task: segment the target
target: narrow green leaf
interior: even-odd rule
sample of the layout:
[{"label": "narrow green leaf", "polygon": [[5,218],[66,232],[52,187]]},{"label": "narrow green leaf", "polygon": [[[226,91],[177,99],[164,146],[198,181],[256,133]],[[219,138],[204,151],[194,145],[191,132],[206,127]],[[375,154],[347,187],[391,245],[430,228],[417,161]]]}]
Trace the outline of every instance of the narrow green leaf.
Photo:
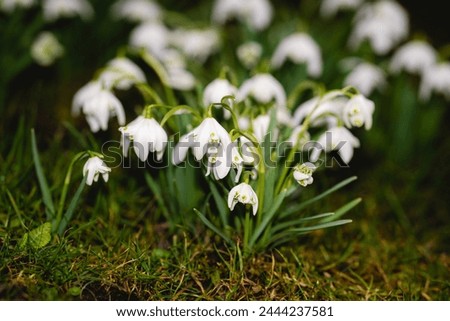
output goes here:
[{"label": "narrow green leaf", "polygon": [[74,212],[85,186],[86,186],[86,182],[87,176],[85,176],[81,182],[70,203],[58,227],[57,231],[60,236],[63,234],[66,228],[72,217]]},{"label": "narrow green leaf", "polygon": [[288,232],[302,233],[309,232],[321,229],[324,229],[341,225],[347,224],[352,222],[352,220],[348,219],[344,220],[340,220],[323,223],[312,226],[296,228],[289,229]]},{"label": "narrow green leaf", "polygon": [[35,166],[36,173],[40,187],[44,203],[46,207],[47,219],[49,221],[53,219],[55,215],[55,209],[50,190],[47,183],[43,170],[40,160],[39,153],[37,147],[34,129],[32,129],[31,132],[32,151],[33,159]]},{"label": "narrow green leaf", "polygon": [[221,237],[228,243],[231,245],[233,245],[233,241],[228,237],[221,231],[211,222],[204,216],[201,212],[194,208],[194,212],[197,214],[204,224],[214,232]]},{"label": "narrow green leaf", "polygon": [[297,219],[277,224],[272,228],[274,234],[275,232],[281,231],[288,228],[296,226],[305,222],[332,216],[336,214],[333,212],[329,212],[331,213],[324,213],[312,216]]},{"label": "narrow green leaf", "polygon": [[321,223],[324,223],[334,221],[339,218],[341,217],[350,210],[360,203],[362,199],[360,198],[358,198],[351,201],[335,211],[335,215],[327,217],[321,220]]},{"label": "narrow green leaf", "polygon": [[25,233],[22,239],[19,244],[19,248],[23,249],[28,245],[34,249],[38,249],[43,247],[48,244],[51,240],[51,222],[47,222],[27,233]]},{"label": "narrow green leaf", "polygon": [[290,208],[283,212],[280,216],[282,218],[290,215],[297,212],[311,204],[322,199],[323,198],[333,193],[347,185],[356,180],[358,178],[355,176],[353,176],[337,184],[331,188],[324,192],[316,196]]},{"label": "narrow green leaf", "polygon": [[163,212],[164,216],[168,219],[170,218],[170,214],[165,203],[159,186],[153,179],[150,174],[146,172],[145,175],[145,179],[147,183],[147,184],[153,193],[157,202],[159,206]]},{"label": "narrow green leaf", "polygon": [[208,181],[212,195],[215,201],[216,205],[218,209],[221,220],[224,227],[228,225],[228,216],[230,212],[228,208],[227,204],[224,199],[223,194],[220,194],[217,188],[214,183],[209,180]]}]

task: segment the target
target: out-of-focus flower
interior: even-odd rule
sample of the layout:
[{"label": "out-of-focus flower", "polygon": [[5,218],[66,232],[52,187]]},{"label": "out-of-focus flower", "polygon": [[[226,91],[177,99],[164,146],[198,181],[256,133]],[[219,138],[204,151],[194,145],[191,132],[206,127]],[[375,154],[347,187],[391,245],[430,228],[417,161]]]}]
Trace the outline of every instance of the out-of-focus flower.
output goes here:
[{"label": "out-of-focus flower", "polygon": [[283,87],[278,80],[277,80],[270,74],[257,74],[243,83],[239,89],[237,100],[244,101],[247,97],[251,97],[259,103],[264,104],[268,104],[274,101],[276,107],[286,107],[286,94]]},{"label": "out-of-focus flower", "polygon": [[259,43],[252,41],[241,44],[238,48],[236,52],[238,58],[242,65],[248,69],[250,69],[256,66],[260,60],[262,53],[262,47]]},{"label": "out-of-focus flower", "polygon": [[109,173],[111,170],[104,162],[103,160],[96,156],[88,159],[85,164],[83,168],[83,176],[87,175],[86,184],[90,186],[93,182],[97,182],[100,175],[101,174],[103,178],[104,181],[107,182],[109,177]]},{"label": "out-of-focus flower", "polygon": [[133,149],[141,161],[145,162],[148,158],[149,152],[156,152],[157,160],[161,160],[164,153],[165,147],[168,141],[168,137],[165,131],[157,121],[153,118],[148,118],[144,116],[138,116],[137,118],[124,127],[119,128],[122,134],[122,140],[121,142],[124,156],[128,156],[128,149],[131,142],[133,142]]},{"label": "out-of-focus flower", "polygon": [[111,7],[112,15],[117,19],[123,19],[127,20],[131,22],[144,22],[151,21],[160,20],[162,15],[160,6],[153,1],[145,0],[119,0]]},{"label": "out-of-focus flower", "polygon": [[425,101],[430,99],[432,92],[438,93],[444,95],[447,100],[450,100],[450,62],[444,62],[428,67],[425,71],[422,77],[419,94],[421,99]]},{"label": "out-of-focus flower", "polygon": [[386,54],[400,42],[408,36],[409,30],[409,20],[407,12],[401,5],[394,1],[386,0],[383,0],[372,3],[365,3],[357,12],[354,23],[354,28],[349,40],[349,44],[353,49],[357,49],[365,40],[369,41],[372,48],[376,54],[382,55]]},{"label": "out-of-focus flower", "polygon": [[346,164],[348,164],[353,157],[354,149],[360,146],[360,142],[347,128],[343,127],[335,127],[328,130],[322,134],[319,138],[317,142],[316,148],[313,149],[311,153],[310,160],[315,163],[318,160],[319,156],[322,151],[328,152],[336,150]]},{"label": "out-of-focus flower", "polygon": [[114,95],[111,91],[103,87],[102,84],[96,81],[92,81],[80,89],[74,96],[72,106],[72,113],[77,116],[81,109],[84,114],[92,132],[97,132],[101,129],[107,131],[109,118],[117,116],[119,125],[125,125],[125,114],[121,102]]},{"label": "out-of-focus flower", "polygon": [[36,4],[36,0],[1,0],[0,3],[0,11],[5,11],[3,12],[11,13],[17,8],[27,9],[31,7]]},{"label": "out-of-focus flower", "polygon": [[228,197],[228,206],[230,209],[232,211],[237,203],[248,204],[252,206],[253,215],[256,215],[258,208],[258,198],[254,190],[249,184],[245,183],[241,183],[230,190]]},{"label": "out-of-focus flower", "polygon": [[55,60],[61,57],[64,53],[64,49],[63,47],[53,33],[46,31],[40,33],[34,41],[31,47],[31,56],[39,65],[44,66],[49,66],[53,64]]},{"label": "out-of-focus flower", "polygon": [[346,126],[349,128],[354,127],[352,126],[359,127],[365,125],[365,129],[368,130],[372,127],[372,116],[375,108],[375,104],[364,96],[360,94],[352,97],[345,105],[343,109],[343,113],[342,118]]},{"label": "out-of-focus flower", "polygon": [[174,89],[186,91],[191,90],[195,87],[196,80],[194,76],[187,70],[183,68],[168,68],[167,71],[169,86],[170,86]]},{"label": "out-of-focus flower", "polygon": [[362,4],[364,0],[322,0],[322,3],[320,8],[320,12],[323,17],[331,17],[336,15],[339,11],[344,10],[348,11],[353,10],[357,8]]},{"label": "out-of-focus flower", "polygon": [[414,74],[418,74],[422,75],[427,69],[436,63],[437,59],[437,54],[435,49],[430,45],[424,41],[415,40],[407,43],[397,49],[392,58],[390,64],[389,68],[392,73],[397,74],[403,70],[410,73]]},{"label": "out-of-focus flower", "polygon": [[274,68],[278,68],[282,66],[287,59],[291,60],[294,64],[306,64],[308,74],[313,77],[318,77],[322,72],[322,61],[320,48],[314,40],[307,33],[295,33],[283,39],[276,49],[271,61]]},{"label": "out-of-focus flower", "polygon": [[194,59],[200,62],[204,62],[210,55],[217,51],[220,46],[220,41],[219,36],[216,30],[212,29],[196,30],[187,30],[180,29],[173,31],[170,35],[170,43],[177,48],[186,56],[192,59]]},{"label": "out-of-focus flower", "polygon": [[271,4],[268,0],[248,0],[244,1],[240,0],[216,0],[213,7],[212,18],[215,23],[221,24],[225,24],[227,20],[235,18],[246,24],[251,28],[255,30],[263,30],[268,27],[272,19],[273,11]]},{"label": "out-of-focus flower", "polygon": [[114,87],[123,90],[129,89],[133,84],[138,83],[145,82],[146,80],[145,74],[143,72],[136,64],[127,58],[123,57],[115,58],[108,63],[105,69],[99,76],[99,80],[105,87],[110,88]]},{"label": "out-of-focus flower", "polygon": [[42,5],[44,19],[48,21],[54,21],[60,18],[69,18],[78,16],[84,19],[89,19],[93,17],[94,11],[90,3],[86,0],[43,0]]},{"label": "out-of-focus flower", "polygon": [[163,24],[155,22],[146,22],[139,25],[131,31],[130,40],[130,45],[137,48],[143,48],[147,50],[158,59],[162,59],[164,55],[169,44],[169,32]]},{"label": "out-of-focus flower", "polygon": [[368,96],[376,89],[382,90],[386,85],[386,77],[385,73],[382,69],[375,65],[367,62],[361,62],[354,67],[352,71],[348,74],[344,80],[344,86],[352,86],[358,89],[363,95]]},{"label": "out-of-focus flower", "polygon": [[[215,79],[205,87],[203,94],[203,103],[205,107],[209,106],[211,104],[221,103],[223,98],[227,96],[231,96],[235,97],[237,94],[237,88],[231,84],[228,80],[224,79]],[[231,115],[230,111],[224,109],[224,115],[225,119],[230,119]],[[231,107],[233,107],[232,100],[226,102]]]},{"label": "out-of-focus flower", "polygon": [[305,145],[309,142],[311,138],[310,134],[306,129],[305,131],[304,126],[300,125],[296,127],[295,127],[292,132],[290,137],[286,142],[290,143],[294,149],[295,148],[302,150]]},{"label": "out-of-focus flower", "polygon": [[307,162],[308,163],[298,164],[295,168],[293,174],[294,178],[301,186],[305,187],[313,183],[313,178],[312,176],[314,171],[316,170],[316,166],[314,164]]}]

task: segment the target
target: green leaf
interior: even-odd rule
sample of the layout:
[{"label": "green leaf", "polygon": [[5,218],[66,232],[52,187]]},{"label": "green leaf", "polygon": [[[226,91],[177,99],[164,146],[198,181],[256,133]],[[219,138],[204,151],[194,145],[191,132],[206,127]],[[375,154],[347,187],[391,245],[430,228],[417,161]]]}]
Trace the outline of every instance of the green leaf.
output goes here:
[{"label": "green leaf", "polygon": [[209,180],[208,181],[209,185],[214,199],[219,212],[220,217],[222,222],[222,224],[225,228],[228,224],[228,216],[230,212],[222,194],[220,194],[217,188],[214,183]]},{"label": "green leaf", "polygon": [[36,173],[40,187],[44,203],[46,207],[47,220],[52,220],[55,215],[55,209],[50,190],[47,183],[43,170],[40,160],[39,153],[37,147],[34,129],[32,129],[31,132],[32,151],[33,159],[35,166]]},{"label": "green leaf", "polygon": [[293,227],[306,222],[318,219],[329,217],[335,215],[334,211],[329,213],[324,213],[312,216],[292,220],[274,225],[273,229],[273,233],[284,230],[285,229]]},{"label": "green leaf", "polygon": [[79,200],[81,196],[81,194],[83,190],[86,185],[87,176],[85,176],[80,184],[80,185],[74,195],[58,227],[57,233],[61,236],[63,234],[66,228],[72,217]]},{"label": "green leaf", "polygon": [[204,216],[201,212],[194,208],[194,211],[199,217],[205,225],[222,238],[228,243],[231,245],[233,245],[233,241],[228,237],[221,231],[211,222]]},{"label": "green leaf", "polygon": [[170,214],[169,212],[162,196],[161,190],[159,186],[153,179],[150,174],[146,172],[145,175],[145,179],[147,183],[147,184],[153,193],[158,204],[164,215],[167,219],[170,219]]},{"label": "green leaf", "polygon": [[43,247],[48,244],[51,240],[51,222],[47,222],[27,233],[25,233],[22,239],[19,244],[19,248],[23,249],[28,245],[34,249],[38,249]]},{"label": "green leaf", "polygon": [[336,210],[334,215],[327,217],[321,220],[321,223],[324,223],[334,221],[339,218],[341,217],[350,210],[360,203],[362,199],[360,198],[356,198],[358,199],[355,199],[346,204],[337,210]]},{"label": "green leaf", "polygon": [[325,197],[342,188],[352,182],[356,180],[358,178],[355,176],[353,176],[337,184],[331,188],[324,192],[316,196],[297,205],[293,206],[285,211],[280,215],[280,218],[285,217],[300,211],[302,209],[315,202],[320,200]]},{"label": "green leaf", "polygon": [[348,219],[346,220],[340,220],[324,223],[319,224],[312,226],[296,228],[289,229],[288,232],[292,232],[301,233],[309,232],[321,229],[324,229],[341,225],[347,224],[352,222],[352,220]]}]

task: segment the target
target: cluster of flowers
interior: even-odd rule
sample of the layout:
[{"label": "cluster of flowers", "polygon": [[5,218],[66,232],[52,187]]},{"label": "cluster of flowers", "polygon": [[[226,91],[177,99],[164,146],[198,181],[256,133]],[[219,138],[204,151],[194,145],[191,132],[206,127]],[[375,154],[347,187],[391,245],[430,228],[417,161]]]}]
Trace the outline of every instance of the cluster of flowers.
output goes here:
[{"label": "cluster of flowers", "polygon": [[[289,142],[291,147],[301,151],[311,138],[310,128],[319,128],[320,132],[309,162],[300,163],[293,168],[292,176],[302,187],[313,183],[313,176],[321,152],[337,150],[345,164],[351,160],[354,148],[359,146],[359,140],[348,130],[354,127],[371,128],[374,103],[354,90],[334,90],[326,94],[320,93],[295,108],[289,108],[284,87],[272,74],[260,72],[243,81],[239,87],[224,77],[216,78],[205,86],[200,100],[203,106],[199,109],[206,115],[199,118],[199,124],[181,137],[172,154],[172,162],[176,165],[185,160],[189,148],[198,162],[206,158],[207,174],[217,180],[224,179],[232,169],[236,170],[235,183],[242,182],[231,189],[228,198],[229,209],[233,210],[237,202],[253,205],[253,215],[258,211],[258,197],[249,183],[250,178],[255,179],[261,174],[262,158],[259,149],[267,134],[273,138]],[[78,91],[73,100],[73,112],[76,116],[82,111],[92,131],[107,130],[110,117],[117,116],[122,136],[121,141],[124,156],[128,155],[130,144],[140,160],[146,161],[151,151],[159,161],[167,148],[168,135],[164,128],[166,117],[160,122],[153,117],[152,109],[159,105],[147,105],[140,116],[126,125],[124,108],[113,92],[114,88],[124,90],[134,85],[147,85],[144,73],[130,58],[118,57],[109,62],[96,78]],[[159,8],[155,3],[139,0],[121,1],[113,6],[117,17],[126,17],[143,22],[131,34],[131,46],[142,49],[160,62],[164,69],[162,80],[170,79],[172,65],[168,64],[166,58],[176,56],[198,59],[202,61],[212,54],[216,45],[204,46],[203,32],[176,30],[170,32],[176,35],[194,35],[188,47],[177,46],[176,41],[171,43],[166,28],[159,20]],[[322,70],[321,50],[317,44],[307,33],[295,33],[282,40],[273,53],[270,64],[273,69],[279,68],[288,60],[298,64],[305,64],[310,77],[320,77]],[[256,30],[265,28],[271,14],[271,7],[268,1],[247,1],[245,6],[257,6],[249,10],[243,10],[244,3],[240,1],[217,1],[213,11],[213,20],[220,24],[233,17],[245,21]],[[239,47],[236,54],[241,60],[243,67],[255,66],[260,58],[258,53],[260,46],[255,43],[246,43],[244,47]],[[87,161],[84,172],[88,175],[87,183],[91,184],[102,173],[107,180],[109,172],[104,162],[96,157]],[[213,117],[212,108],[220,106],[224,109],[223,117]],[[168,80],[164,85],[180,90],[190,90]],[[255,15],[261,3],[270,10],[261,15]],[[210,43],[217,42],[215,37],[207,36]],[[186,106],[184,112],[197,113]],[[241,175],[248,168],[252,175]],[[183,112],[182,108],[172,115]]]}]

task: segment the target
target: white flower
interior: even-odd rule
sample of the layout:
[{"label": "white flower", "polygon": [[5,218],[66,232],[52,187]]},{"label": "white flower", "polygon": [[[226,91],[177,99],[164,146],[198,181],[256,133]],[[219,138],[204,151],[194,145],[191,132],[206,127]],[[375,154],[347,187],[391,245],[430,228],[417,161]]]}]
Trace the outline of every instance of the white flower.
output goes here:
[{"label": "white flower", "polygon": [[437,59],[437,54],[435,49],[430,45],[424,41],[415,40],[409,42],[397,49],[392,58],[390,64],[389,68],[392,73],[397,74],[403,70],[413,74],[422,74],[430,67],[436,63]]},{"label": "white flower", "polygon": [[79,16],[84,19],[90,19],[94,15],[94,11],[91,5],[88,1],[84,0],[43,0],[42,7],[43,11],[44,19],[48,21],[52,21],[56,20],[60,18],[69,18]]},{"label": "white flower", "polygon": [[[203,95],[203,105],[206,107],[212,104],[221,103],[223,98],[227,96],[231,96],[235,97],[237,94],[237,88],[231,84],[228,80],[224,79],[218,79],[220,78],[214,80],[206,86]],[[228,110],[224,109],[224,118],[229,119],[231,115]],[[232,107],[232,101],[226,103]]]},{"label": "white flower", "polygon": [[216,178],[221,179],[227,175],[230,169],[228,161],[229,158],[227,154],[229,152],[228,147],[231,143],[231,139],[229,134],[213,117],[206,117],[200,125],[187,134],[181,137],[179,142],[175,147],[173,155],[172,162],[176,165],[183,161],[186,157],[188,149],[191,148],[196,160],[199,161],[208,153],[209,163],[214,167]]},{"label": "white flower", "polygon": [[36,0],[1,0],[0,3],[0,10],[8,13],[12,13],[16,8],[20,8],[27,9],[31,7],[36,4]]},{"label": "white flower", "polygon": [[238,58],[242,65],[248,69],[255,67],[258,63],[261,57],[263,51],[262,46],[258,43],[253,41],[249,41],[240,45],[237,49],[236,53]]},{"label": "white flower", "polygon": [[282,66],[287,59],[289,59],[296,64],[306,64],[308,74],[314,77],[318,77],[322,72],[322,61],[320,48],[314,40],[307,33],[295,33],[283,39],[276,49],[274,54],[273,54],[271,62],[274,68],[278,68]]},{"label": "white flower", "polygon": [[179,90],[186,91],[192,90],[195,86],[196,80],[194,76],[187,70],[183,68],[169,68],[167,69],[168,81],[168,85],[175,89]]},{"label": "white flower", "polygon": [[255,30],[262,30],[268,27],[272,19],[273,11],[271,4],[268,0],[248,0],[244,1],[240,0],[216,0],[214,4],[212,15],[212,20],[216,23],[221,24],[225,24],[227,20],[231,20],[232,18],[236,18],[242,22],[245,23],[251,28]]},{"label": "white flower", "polygon": [[117,88],[122,90],[126,90],[130,88],[133,84],[138,83],[145,82],[146,80],[145,76],[142,70],[133,62],[127,58],[123,57],[115,58],[109,62],[106,67],[101,73],[99,77],[99,81],[107,88]]},{"label": "white flower", "polygon": [[119,125],[125,125],[125,114],[121,102],[114,96],[112,92],[104,88],[97,82],[90,82],[76,93],[73,100],[72,113],[76,115],[82,110],[90,127],[91,131],[95,133],[101,129],[103,130],[107,130],[108,126],[109,117],[117,116]]},{"label": "white flower", "polygon": [[292,132],[290,137],[286,142],[290,143],[293,147],[302,150],[308,142],[309,142],[311,138],[310,133],[306,130],[304,130],[304,126],[302,125],[298,125],[300,126],[295,127]]},{"label": "white flower", "polygon": [[63,47],[53,33],[46,31],[39,34],[33,43],[31,47],[31,56],[39,65],[44,66],[49,66],[54,63],[54,61],[63,55],[64,51]]},{"label": "white flower", "polygon": [[444,95],[447,100],[450,100],[450,62],[444,62],[428,67],[424,73],[422,77],[419,94],[422,100],[429,100],[433,91],[440,94]]},{"label": "white flower", "polygon": [[143,48],[147,50],[158,59],[162,59],[165,53],[169,43],[169,32],[163,24],[155,22],[147,22],[143,23],[132,30],[130,37],[130,46],[138,48]]},{"label": "white flower", "polygon": [[386,77],[384,71],[376,65],[366,62],[362,62],[355,66],[353,70],[348,74],[344,80],[344,86],[352,86],[358,89],[363,95],[368,96],[376,89],[383,89],[386,85]]},{"label": "white flower", "polygon": [[191,30],[185,30],[179,29],[174,31],[170,35],[170,42],[173,46],[177,48],[186,56],[192,59],[194,59],[202,63],[212,54],[218,50],[220,42],[219,36],[216,30],[212,29],[198,30],[195,29]]},{"label": "white flower", "polygon": [[245,183],[241,183],[230,190],[228,197],[228,206],[230,209],[232,211],[237,203],[247,204],[252,205],[253,215],[256,215],[258,208],[258,198],[254,190],[249,184]]},{"label": "white flower", "polygon": [[321,135],[318,140],[316,148],[313,149],[311,153],[310,160],[313,162],[317,161],[320,154],[322,150],[329,152],[333,150],[337,150],[343,161],[347,164],[349,163],[353,156],[353,150],[360,145],[359,141],[347,128],[343,127],[335,127],[328,130]]},{"label": "white flower", "polygon": [[237,100],[242,101],[248,97],[252,97],[259,103],[263,104],[267,104],[274,101],[277,107],[286,107],[286,94],[283,87],[278,80],[277,80],[270,74],[257,74],[251,78],[246,80],[239,89]]},{"label": "white flower", "polygon": [[137,118],[124,127],[120,127],[119,130],[122,134],[122,139],[121,143],[124,156],[127,157],[129,145],[132,141],[134,151],[141,161],[145,162],[148,158],[149,152],[156,152],[157,160],[161,160],[164,153],[164,150],[168,140],[168,137],[165,131],[155,119],[142,116],[138,116]]},{"label": "white flower", "polygon": [[107,167],[103,160],[96,156],[88,159],[85,164],[83,168],[83,176],[87,175],[86,184],[90,186],[93,182],[97,182],[100,174],[101,174],[105,182],[107,182],[109,177],[109,172],[112,170],[108,167]]},{"label": "white flower", "polygon": [[382,55],[388,53],[391,49],[408,36],[409,30],[409,22],[408,15],[404,8],[400,6],[397,2],[388,0],[382,0],[372,3],[366,3],[358,10],[355,17],[354,28],[349,40],[350,46],[355,49],[360,46],[363,41],[368,40],[375,53]]},{"label": "white flower", "polygon": [[358,127],[365,125],[365,129],[368,130],[372,127],[372,116],[375,108],[375,104],[370,100],[360,94],[352,97],[345,105],[343,109],[343,113],[342,118],[345,124],[349,129],[353,126]]},{"label": "white flower", "polygon": [[266,114],[264,115],[260,115],[253,119],[252,124],[253,131],[254,135],[259,142],[263,142],[265,138],[266,135],[268,134],[270,122],[270,115]]},{"label": "white flower", "polygon": [[313,183],[313,179],[312,175],[315,170],[316,170],[316,166],[310,162],[306,162],[308,163],[298,164],[295,168],[293,174],[294,178],[301,186],[305,187]]},{"label": "white flower", "polygon": [[358,7],[362,4],[363,0],[322,0],[322,3],[320,8],[320,12],[323,17],[331,17],[335,15],[340,11],[343,10],[347,10],[347,11],[356,9]]},{"label": "white flower", "polygon": [[162,15],[161,10],[158,4],[153,1],[145,0],[120,0],[113,5],[111,9],[113,16],[117,19],[125,19],[131,22],[142,22],[160,20]]}]

